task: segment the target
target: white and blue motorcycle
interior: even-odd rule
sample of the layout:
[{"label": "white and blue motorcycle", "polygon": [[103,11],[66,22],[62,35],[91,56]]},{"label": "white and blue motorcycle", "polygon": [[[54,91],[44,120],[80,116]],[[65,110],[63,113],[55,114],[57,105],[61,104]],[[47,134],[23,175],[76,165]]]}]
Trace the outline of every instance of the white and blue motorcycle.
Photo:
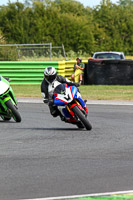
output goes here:
[{"label": "white and blue motorcycle", "polygon": [[64,116],[67,120],[66,122],[69,123],[74,124],[79,128],[86,128],[87,130],[91,130],[92,128],[91,124],[90,123],[87,118],[88,111],[87,110],[86,104],[81,97],[81,95],[77,87],[73,86],[69,86],[65,83],[66,84],[60,84],[54,89],[53,96],[53,100],[55,105],[59,108],[60,107],[64,107],[60,109],[62,110],[61,111]]}]

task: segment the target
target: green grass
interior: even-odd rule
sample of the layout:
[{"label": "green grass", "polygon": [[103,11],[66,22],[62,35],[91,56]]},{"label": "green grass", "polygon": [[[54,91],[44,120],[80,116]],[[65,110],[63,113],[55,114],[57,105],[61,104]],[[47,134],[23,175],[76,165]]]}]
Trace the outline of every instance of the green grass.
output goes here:
[{"label": "green grass", "polygon": [[[133,85],[129,86],[109,85],[83,85],[79,87],[83,99],[100,100],[133,100]],[[18,97],[41,97],[40,85],[12,85],[12,87],[17,98]]]},{"label": "green grass", "polygon": [[112,195],[110,196],[98,196],[94,197],[96,196],[90,197],[85,197],[71,198],[65,198],[61,200],[133,200],[133,195]]},{"label": "green grass", "polygon": [[33,85],[35,84],[31,85],[27,85],[26,84],[22,85],[11,85],[12,88],[14,92],[16,97],[41,97],[41,94],[40,85]]},{"label": "green grass", "polygon": [[118,86],[112,85],[114,86],[110,85],[111,86],[107,85],[89,85],[87,86],[82,86],[80,90],[82,95],[84,99],[88,99],[101,100],[133,100],[133,86],[120,86],[116,85]]}]

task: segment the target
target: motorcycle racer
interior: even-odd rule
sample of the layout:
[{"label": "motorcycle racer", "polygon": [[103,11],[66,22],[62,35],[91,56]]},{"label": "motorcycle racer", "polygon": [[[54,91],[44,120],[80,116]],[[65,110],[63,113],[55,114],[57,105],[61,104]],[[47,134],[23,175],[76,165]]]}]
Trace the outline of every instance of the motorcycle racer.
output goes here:
[{"label": "motorcycle racer", "polygon": [[51,66],[47,66],[49,67],[45,68],[44,73],[44,78],[41,84],[41,92],[43,99],[44,97],[43,102],[48,104],[50,111],[51,115],[54,117],[60,116],[61,120],[64,121],[65,121],[65,119],[63,115],[61,113],[56,105],[55,106],[52,98],[50,94],[52,94],[55,88],[56,87],[61,83],[65,83],[69,86],[74,86],[79,87],[80,85],[79,83],[75,83],[71,82],[66,78],[60,75],[57,75],[57,72],[55,68]]}]

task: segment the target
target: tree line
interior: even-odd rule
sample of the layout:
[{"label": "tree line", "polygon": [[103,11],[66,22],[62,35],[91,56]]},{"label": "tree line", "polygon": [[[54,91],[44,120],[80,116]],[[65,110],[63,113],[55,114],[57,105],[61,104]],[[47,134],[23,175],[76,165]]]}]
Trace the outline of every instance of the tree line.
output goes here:
[{"label": "tree line", "polygon": [[36,1],[26,0],[23,4],[18,1],[14,3],[10,3],[10,2],[6,5],[0,6],[0,44],[21,44],[44,43],[52,43],[53,46],[61,46],[63,43],[67,54],[70,51],[86,53],[91,56],[95,51],[123,51],[127,55],[133,55],[133,0],[119,0],[116,5],[109,0],[102,0],[100,4],[92,8],[88,7],[84,7],[81,3],[75,0],[45,0],[41,1],[37,0]]}]

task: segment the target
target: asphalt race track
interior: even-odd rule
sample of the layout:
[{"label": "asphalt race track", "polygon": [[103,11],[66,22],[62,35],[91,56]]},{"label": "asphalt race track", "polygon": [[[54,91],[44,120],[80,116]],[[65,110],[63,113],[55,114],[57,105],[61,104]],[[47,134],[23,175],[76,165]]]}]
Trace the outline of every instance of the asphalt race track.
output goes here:
[{"label": "asphalt race track", "polygon": [[62,196],[109,192],[132,190],[133,188],[133,106],[101,105],[88,105],[89,113],[89,118],[93,127],[92,131],[80,130],[75,126],[61,122],[59,118],[52,118],[46,105],[40,103],[36,104],[24,103],[19,103],[18,105],[22,118],[22,123],[15,123],[13,120],[9,122],[4,122],[0,119],[0,200],[8,200],[29,199]]}]

